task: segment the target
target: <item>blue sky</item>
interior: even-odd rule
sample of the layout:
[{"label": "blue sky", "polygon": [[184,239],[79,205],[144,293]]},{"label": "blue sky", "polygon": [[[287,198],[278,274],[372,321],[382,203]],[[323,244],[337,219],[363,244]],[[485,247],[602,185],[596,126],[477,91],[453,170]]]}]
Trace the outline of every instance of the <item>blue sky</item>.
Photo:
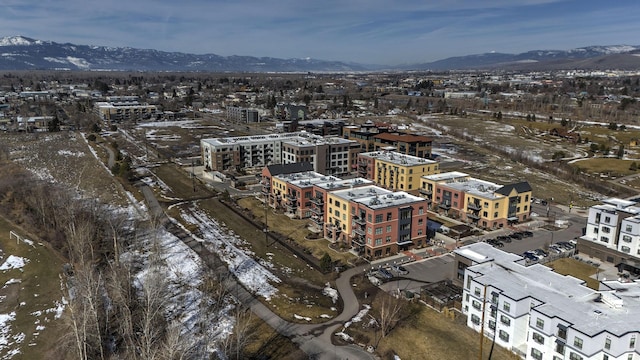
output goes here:
[{"label": "blue sky", "polygon": [[640,1],[636,0],[412,0],[316,0],[129,0],[0,0],[0,36],[21,35],[38,39],[79,44],[135,47],[202,54],[266,56],[282,58],[311,58],[375,64],[402,64],[432,61],[449,57],[494,51],[512,53],[543,49],[568,49],[591,45],[640,45]]}]

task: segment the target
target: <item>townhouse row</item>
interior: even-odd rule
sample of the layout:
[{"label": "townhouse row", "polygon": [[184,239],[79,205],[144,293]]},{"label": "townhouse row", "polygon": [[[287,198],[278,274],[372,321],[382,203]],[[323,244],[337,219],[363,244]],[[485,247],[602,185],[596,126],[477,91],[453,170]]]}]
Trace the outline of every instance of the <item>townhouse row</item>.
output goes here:
[{"label": "townhouse row", "polygon": [[583,280],[555,273],[551,268],[538,264],[526,266],[523,257],[496,249],[485,243],[477,243],[454,250],[456,273],[453,277],[463,286],[462,310],[467,316],[467,326],[526,359],[547,360],[640,360],[638,340],[640,333],[640,282],[601,281],[598,290],[590,289]]}]

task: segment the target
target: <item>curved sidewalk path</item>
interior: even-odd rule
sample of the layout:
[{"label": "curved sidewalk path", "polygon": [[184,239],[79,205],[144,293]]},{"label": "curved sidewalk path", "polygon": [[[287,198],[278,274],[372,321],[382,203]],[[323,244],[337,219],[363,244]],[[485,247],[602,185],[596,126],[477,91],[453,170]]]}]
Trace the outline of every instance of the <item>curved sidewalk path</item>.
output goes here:
[{"label": "curved sidewalk path", "polygon": [[360,305],[352,288],[351,278],[355,275],[364,271],[365,265],[345,270],[336,281],[336,287],[344,304],[342,313],[325,323],[317,324],[301,324],[289,322],[278,316],[241,285],[218,258],[216,254],[210,252],[201,244],[172,223],[162,209],[151,189],[145,185],[140,185],[139,188],[144,196],[152,216],[162,218],[162,222],[167,230],[175,235],[200,256],[201,260],[210,268],[223,274],[225,279],[225,289],[280,334],[289,338],[304,352],[308,355],[309,359],[326,360],[344,359],[355,360],[359,359],[368,360],[377,359],[374,355],[370,354],[357,345],[337,346],[332,344],[333,334],[341,328],[343,324],[353,318],[360,311]]}]

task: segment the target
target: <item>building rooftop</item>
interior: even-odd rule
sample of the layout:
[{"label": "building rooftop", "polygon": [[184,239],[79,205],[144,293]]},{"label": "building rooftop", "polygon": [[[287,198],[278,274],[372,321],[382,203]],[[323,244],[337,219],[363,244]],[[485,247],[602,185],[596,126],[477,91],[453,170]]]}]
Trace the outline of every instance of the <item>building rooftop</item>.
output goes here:
[{"label": "building rooftop", "polygon": [[312,146],[328,144],[348,144],[355,143],[354,141],[338,137],[325,137],[313,134],[308,133],[304,133],[297,137],[285,139],[282,143],[297,146]]},{"label": "building rooftop", "polygon": [[364,156],[369,157],[403,166],[429,165],[438,163],[436,161],[430,160],[415,156],[402,154],[398,152],[392,151],[376,151],[372,152],[361,153],[360,156]]},{"label": "building rooftop", "polygon": [[342,189],[353,186],[359,186],[357,187],[368,185],[372,185],[375,183],[371,180],[366,179],[358,177],[360,178],[348,179],[339,179],[335,181],[322,182],[314,184],[316,186],[323,189],[331,191],[332,190],[337,190]]},{"label": "building rooftop", "polygon": [[502,186],[491,182],[473,178],[469,178],[465,180],[461,179],[457,181],[449,183],[445,183],[447,187],[460,191],[464,191],[465,193],[484,198],[489,199],[495,199],[501,196],[495,194]]},{"label": "building rooftop", "polygon": [[288,174],[309,171],[313,171],[313,165],[308,162],[298,162],[300,163],[278,164],[267,165],[267,171],[273,176],[284,174]]},{"label": "building rooftop", "polygon": [[297,178],[292,180],[286,181],[290,184],[301,188],[310,187],[314,185],[319,183],[336,182],[342,180],[334,176],[329,175],[327,176],[315,177],[301,178]]},{"label": "building rooftop", "polygon": [[264,135],[245,136],[203,139],[201,141],[212,145],[216,145],[249,144],[258,142],[281,141],[286,139],[298,137],[303,135],[301,134],[316,136],[305,132],[294,132],[292,133],[280,133]]},{"label": "building rooftop", "polygon": [[438,174],[428,175],[422,176],[422,178],[437,182],[442,182],[465,181],[469,176],[468,174],[455,171],[447,172]]},{"label": "building rooftop", "polygon": [[378,209],[388,207],[392,207],[416,202],[425,201],[424,199],[401,191],[393,192],[377,186],[372,185],[358,188],[340,190],[332,192],[332,194],[347,201],[353,201],[364,205],[372,209]]},{"label": "building rooftop", "polygon": [[305,180],[322,179],[325,181],[329,181],[332,177],[324,175],[314,171],[307,171],[303,172],[293,173],[288,174],[284,174],[273,176],[273,179],[277,179],[285,182],[289,182]]},{"label": "building rooftop", "polygon": [[408,134],[392,133],[382,132],[374,137],[383,140],[391,141],[408,142],[430,142],[433,140],[430,138],[425,136],[419,135]]},{"label": "building rooftop", "polygon": [[[540,304],[532,308],[532,312],[538,312],[549,317],[557,317],[569,327],[591,336],[606,330],[619,336],[628,332],[638,331],[640,325],[640,282],[602,281],[600,290],[595,290],[587,287],[584,281],[571,276],[558,274],[548,267],[538,264],[524,266],[521,257],[513,254],[503,255],[496,255],[497,252],[508,254],[483,243],[477,243],[457,249],[455,253],[471,259],[475,257],[481,260],[485,255],[485,261],[469,267],[468,270],[481,274],[473,279],[480,283],[498,289],[511,299],[518,300],[529,297],[537,300]],[[486,260],[490,257],[493,261]]]}]

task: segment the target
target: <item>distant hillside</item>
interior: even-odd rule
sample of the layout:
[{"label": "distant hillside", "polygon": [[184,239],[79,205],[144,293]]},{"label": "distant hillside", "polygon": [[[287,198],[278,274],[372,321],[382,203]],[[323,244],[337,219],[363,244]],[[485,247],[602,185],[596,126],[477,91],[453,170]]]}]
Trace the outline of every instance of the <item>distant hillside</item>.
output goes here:
[{"label": "distant hillside", "polygon": [[213,54],[198,55],[176,52],[166,52],[149,49],[142,49],[83,45],[37,40],[21,36],[0,38],[0,70],[89,70],[134,71],[198,71],[221,72],[334,72],[392,70],[430,70],[435,71],[481,69],[535,70],[580,69],[614,69],[629,70],[640,69],[640,46],[619,45],[611,46],[593,46],[567,50],[534,50],[519,54],[490,53],[453,57],[428,63],[392,67],[310,59],[283,59],[267,57],[235,56],[221,56]]},{"label": "distant hillside", "polygon": [[604,69],[610,69],[631,70],[640,69],[640,46],[616,45],[614,46],[593,46],[566,50],[534,50],[518,54],[490,53],[453,57],[428,63],[416,64],[406,67],[407,69],[439,71],[443,70],[466,69],[496,69],[501,68],[513,70],[542,70],[579,69],[591,70]]},{"label": "distant hillside", "polygon": [[266,57],[261,58],[246,56],[221,56],[213,54],[198,55],[175,52],[166,52],[148,49],[125,48],[66,44],[32,39],[21,36],[0,38],[0,70],[27,70],[34,69],[51,70],[55,69],[76,70],[121,70],[144,71],[200,71],[223,72],[229,71],[238,72],[303,72],[312,71],[325,72],[356,71],[365,70],[364,66],[333,61],[327,61],[312,59],[282,59]]}]

